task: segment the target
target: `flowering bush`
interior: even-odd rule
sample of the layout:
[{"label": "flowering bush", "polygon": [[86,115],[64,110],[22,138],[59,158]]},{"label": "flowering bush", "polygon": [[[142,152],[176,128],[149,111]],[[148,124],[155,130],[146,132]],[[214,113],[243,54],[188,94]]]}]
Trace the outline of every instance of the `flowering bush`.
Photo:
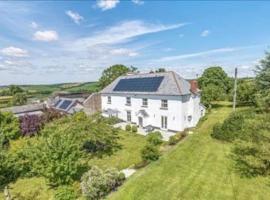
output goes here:
[{"label": "flowering bush", "polygon": [[24,136],[32,136],[38,133],[42,127],[43,126],[43,122],[42,117],[41,117],[37,115],[25,115],[20,117],[20,124],[21,134]]},{"label": "flowering bush", "polygon": [[95,166],[94,167],[83,175],[81,179],[81,186],[82,192],[85,197],[90,200],[94,200],[101,199],[107,195],[110,192],[114,190],[119,186],[122,184],[125,179],[125,177],[123,173],[121,173],[115,169],[108,169],[104,171]]}]

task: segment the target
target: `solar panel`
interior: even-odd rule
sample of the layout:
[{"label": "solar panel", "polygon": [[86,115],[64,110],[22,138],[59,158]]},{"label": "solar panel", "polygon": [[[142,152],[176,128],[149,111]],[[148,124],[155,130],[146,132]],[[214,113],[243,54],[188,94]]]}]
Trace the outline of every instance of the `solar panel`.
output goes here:
[{"label": "solar panel", "polygon": [[161,76],[157,77],[151,77],[135,78],[121,79],[118,83],[113,90],[114,91],[118,91],[143,92],[153,92],[157,91],[161,83],[164,78],[164,76]]},{"label": "solar panel", "polygon": [[55,104],[54,106],[57,107],[61,101],[62,100],[58,100]]},{"label": "solar panel", "polygon": [[72,102],[71,100],[64,100],[60,106],[59,107],[59,108],[64,110],[68,108]]}]

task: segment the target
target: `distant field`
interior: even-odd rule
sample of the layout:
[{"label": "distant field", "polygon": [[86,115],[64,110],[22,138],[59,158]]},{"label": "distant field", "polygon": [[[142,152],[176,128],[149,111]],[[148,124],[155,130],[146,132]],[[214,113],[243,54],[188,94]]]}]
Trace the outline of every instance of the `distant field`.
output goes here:
[{"label": "distant field", "polygon": [[8,106],[12,98],[12,96],[0,96],[0,108],[3,108]]},{"label": "distant field", "polygon": [[[65,91],[73,93],[80,92],[90,92],[88,93],[94,92],[98,90],[97,82],[87,82],[83,83],[65,83],[61,84],[41,85],[18,85],[29,92],[29,98],[35,98],[42,99],[46,98],[54,92],[61,91]],[[4,89],[7,87],[1,87],[0,90]]]},{"label": "distant field", "polygon": [[[28,100],[34,99],[38,99],[43,100],[45,99],[53,93],[56,92],[64,91],[68,92],[73,93],[81,92],[90,93],[98,91],[98,86],[97,82],[87,82],[83,83],[64,83],[60,84],[42,85],[18,85],[23,89],[28,92]],[[2,108],[10,106],[10,101],[11,103],[12,96],[0,96],[0,108]],[[6,86],[1,86],[0,88],[0,92],[8,87]]]}]

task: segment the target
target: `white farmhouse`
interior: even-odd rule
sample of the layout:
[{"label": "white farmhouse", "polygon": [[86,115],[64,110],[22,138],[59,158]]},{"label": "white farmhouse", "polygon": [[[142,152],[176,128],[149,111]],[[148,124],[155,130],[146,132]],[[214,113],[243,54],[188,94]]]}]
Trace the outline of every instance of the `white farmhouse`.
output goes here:
[{"label": "white farmhouse", "polygon": [[204,114],[205,110],[204,106],[200,103],[200,92],[195,81],[187,81],[174,72],[165,72],[163,73],[133,74],[134,75],[121,76],[101,91],[102,114],[107,117],[114,116],[119,118],[124,121],[136,124],[141,127],[152,126],[161,130],[176,131],[183,131],[184,129],[196,126],[199,120]]}]

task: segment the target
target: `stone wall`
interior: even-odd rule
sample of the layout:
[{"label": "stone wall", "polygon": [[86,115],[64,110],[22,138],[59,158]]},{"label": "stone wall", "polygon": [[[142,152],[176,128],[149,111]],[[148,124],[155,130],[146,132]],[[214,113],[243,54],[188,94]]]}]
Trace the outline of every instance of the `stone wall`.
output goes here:
[{"label": "stone wall", "polygon": [[101,95],[98,93],[94,93],[92,94],[85,100],[83,104],[84,108],[84,112],[88,115],[91,115],[97,112],[101,112]]}]

